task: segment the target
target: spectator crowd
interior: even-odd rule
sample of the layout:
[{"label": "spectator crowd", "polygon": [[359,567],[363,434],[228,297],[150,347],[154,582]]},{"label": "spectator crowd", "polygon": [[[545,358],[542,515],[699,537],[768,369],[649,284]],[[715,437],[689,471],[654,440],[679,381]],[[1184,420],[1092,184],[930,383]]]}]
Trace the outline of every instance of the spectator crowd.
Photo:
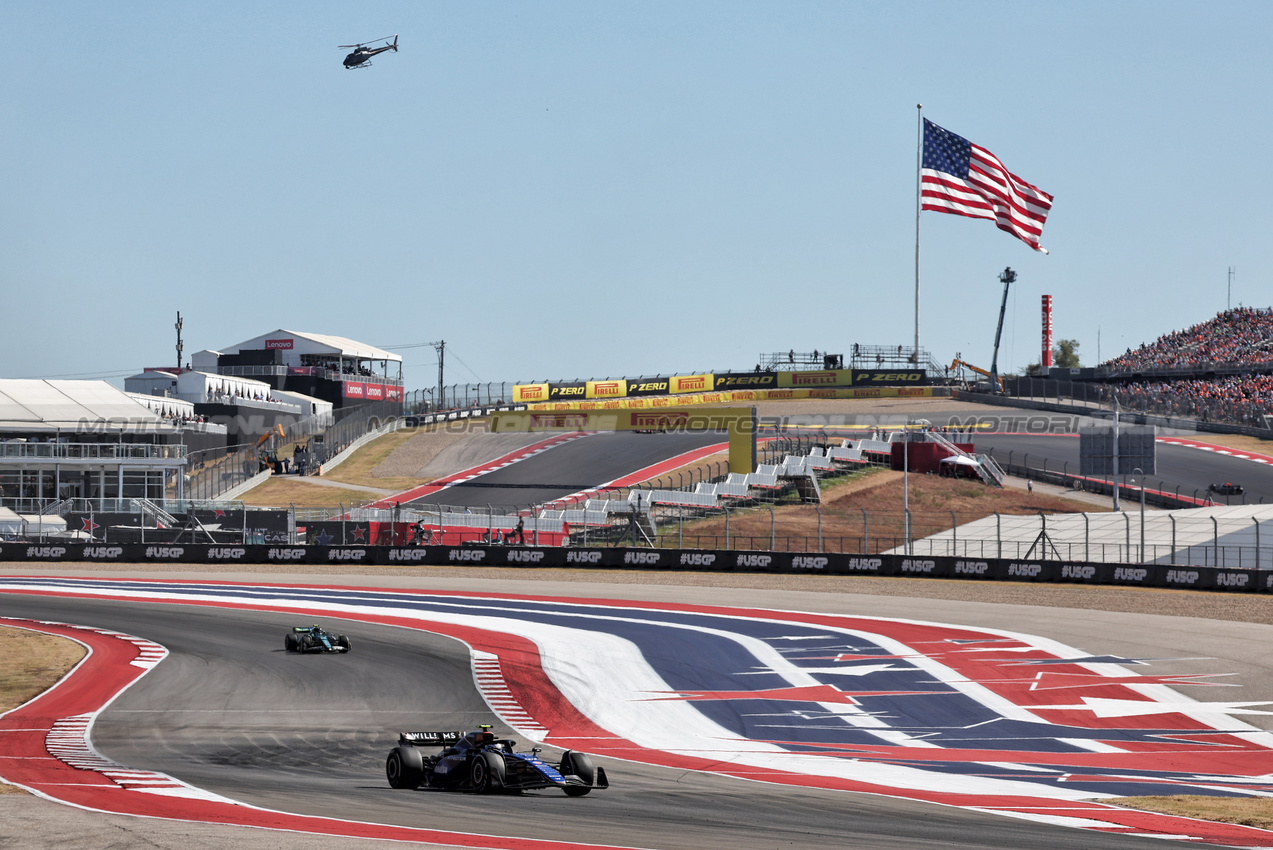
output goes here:
[{"label": "spectator crowd", "polygon": [[1127,383],[1105,388],[1114,392],[1123,408],[1157,414],[1264,427],[1263,415],[1273,415],[1273,374],[1245,374],[1208,380],[1196,379]]},{"label": "spectator crowd", "polygon": [[1273,363],[1273,308],[1236,308],[1220,312],[1215,318],[1183,330],[1164,335],[1154,342],[1114,358],[1103,365],[1113,371],[1140,371],[1160,369],[1202,369],[1219,365],[1250,365]]},{"label": "spectator crowd", "polygon": [[1273,373],[1273,308],[1240,308],[1224,310],[1208,321],[1161,336],[1154,343],[1140,346],[1101,365],[1113,372],[1168,370],[1201,372],[1222,367],[1250,367],[1252,371],[1207,379],[1189,378],[1123,383],[1104,387],[1107,399],[1116,396],[1123,407],[1138,411],[1263,427],[1265,415],[1273,415],[1273,374],[1261,374],[1266,368]]}]

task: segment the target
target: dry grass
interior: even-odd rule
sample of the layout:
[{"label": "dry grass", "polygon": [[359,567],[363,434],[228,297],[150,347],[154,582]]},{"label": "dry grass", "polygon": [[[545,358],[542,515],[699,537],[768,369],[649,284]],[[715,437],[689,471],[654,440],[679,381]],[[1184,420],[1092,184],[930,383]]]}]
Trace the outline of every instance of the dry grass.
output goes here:
[{"label": "dry grass", "polygon": [[307,482],[304,478],[285,476],[270,479],[249,491],[242,498],[246,505],[262,507],[276,507],[292,505],[298,508],[334,508],[342,504],[346,506],[363,503],[381,496],[369,490],[333,487]]},{"label": "dry grass", "polygon": [[[773,526],[780,537],[817,539],[820,522],[822,539],[863,537],[869,533],[869,550],[875,552],[894,547],[904,535],[903,510],[903,473],[884,469],[871,469],[835,483],[824,484],[820,519],[818,506],[801,504],[775,505],[772,520],[768,507],[734,510],[729,517],[729,533],[734,538],[768,538]],[[1022,515],[1087,512],[1102,510],[1088,503],[1021,489],[989,487],[977,481],[914,474],[909,477],[909,500],[914,535],[919,538],[951,528],[953,511],[959,525],[995,514]],[[684,524],[683,535],[725,537],[725,517],[714,517]],[[863,509],[870,516],[864,529]]]},{"label": "dry grass", "polygon": [[37,696],[57,681],[86,655],[85,650],[80,644],[66,638],[16,628],[0,626],[0,713],[9,711]]},{"label": "dry grass", "polygon": [[[87,654],[82,646],[68,639],[20,629],[0,626],[0,714],[9,711],[25,703],[51,687]],[[21,789],[0,782],[0,793],[21,793]]]},{"label": "dry grass", "polygon": [[1262,829],[1273,829],[1273,798],[1242,798],[1182,795],[1163,797],[1129,797],[1103,801],[1128,808],[1211,821],[1230,823]]},{"label": "dry grass", "polygon": [[402,491],[424,483],[421,479],[403,476],[393,477],[376,477],[373,472],[393,451],[419,433],[419,429],[401,429],[377,439],[361,448],[329,473],[323,475],[325,479],[342,483],[375,488]]}]

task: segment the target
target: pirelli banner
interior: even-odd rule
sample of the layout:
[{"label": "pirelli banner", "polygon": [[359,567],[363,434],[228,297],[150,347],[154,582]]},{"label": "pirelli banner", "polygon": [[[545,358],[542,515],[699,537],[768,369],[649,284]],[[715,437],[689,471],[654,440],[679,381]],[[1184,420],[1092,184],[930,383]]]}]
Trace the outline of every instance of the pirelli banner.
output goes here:
[{"label": "pirelli banner", "polygon": [[549,383],[539,383],[538,384],[514,385],[512,391],[512,402],[517,403],[532,403],[545,402],[549,400]]},{"label": "pirelli banner", "polygon": [[585,382],[585,398],[590,399],[608,399],[623,398],[628,395],[628,382],[624,379],[617,380],[591,381]]},{"label": "pirelli banner", "polygon": [[669,392],[673,394],[696,393],[710,392],[713,388],[715,375],[710,374],[699,374],[695,375],[673,376],[669,379]]},{"label": "pirelli banner", "polygon": [[527,404],[527,410],[607,410],[654,409],[671,406],[706,405],[806,399],[846,399],[931,397],[934,391],[933,387],[877,387],[752,390],[738,390],[677,396],[658,395],[644,397],[574,402],[567,401]]},{"label": "pirelli banner", "polygon": [[[852,398],[879,397],[869,394],[844,394],[837,391],[848,389],[910,388],[927,386],[929,381],[925,370],[868,369],[835,369],[814,371],[768,371],[683,375],[650,378],[593,380],[576,382],[514,385],[513,402],[520,403],[610,401],[628,398],[697,395],[707,393],[727,394],[725,398],[711,398],[707,403],[795,398]],[[756,392],[756,395],[727,397],[739,391]],[[686,399],[677,403],[697,403]]]},{"label": "pirelli banner", "polygon": [[849,387],[852,382],[852,370],[846,369],[836,370],[778,372],[778,388],[804,388],[802,389],[829,387]]}]

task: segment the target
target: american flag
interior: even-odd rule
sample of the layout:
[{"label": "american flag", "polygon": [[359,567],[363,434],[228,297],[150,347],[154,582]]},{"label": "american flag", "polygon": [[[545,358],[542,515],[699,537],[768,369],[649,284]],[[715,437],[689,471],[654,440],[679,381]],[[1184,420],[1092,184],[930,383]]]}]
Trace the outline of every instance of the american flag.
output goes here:
[{"label": "american flag", "polygon": [[995,221],[998,228],[1012,234],[1040,252],[1048,253],[1039,243],[1043,226],[1054,197],[1010,173],[994,154],[924,118],[921,176],[921,209]]}]

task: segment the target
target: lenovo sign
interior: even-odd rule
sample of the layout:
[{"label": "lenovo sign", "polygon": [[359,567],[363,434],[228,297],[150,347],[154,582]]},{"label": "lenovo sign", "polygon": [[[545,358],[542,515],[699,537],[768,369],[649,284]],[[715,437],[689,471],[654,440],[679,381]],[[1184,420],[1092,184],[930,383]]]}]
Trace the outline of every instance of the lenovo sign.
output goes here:
[{"label": "lenovo sign", "polygon": [[268,339],[264,341],[264,347],[266,350],[275,349],[282,349],[289,350],[294,348],[294,340],[290,338],[285,339]]}]

